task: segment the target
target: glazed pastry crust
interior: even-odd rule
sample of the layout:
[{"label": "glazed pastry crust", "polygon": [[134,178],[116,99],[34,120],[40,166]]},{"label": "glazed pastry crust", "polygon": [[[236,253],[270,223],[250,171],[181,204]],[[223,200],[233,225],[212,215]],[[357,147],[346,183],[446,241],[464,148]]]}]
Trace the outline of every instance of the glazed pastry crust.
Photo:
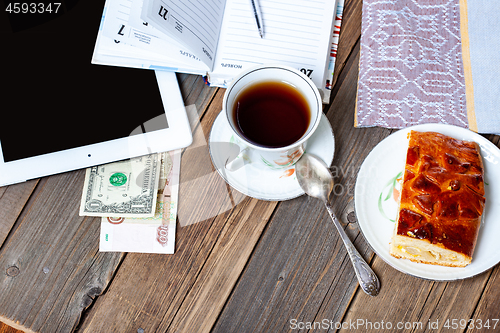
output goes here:
[{"label": "glazed pastry crust", "polygon": [[484,193],[484,171],[479,146],[474,142],[459,140],[434,132],[421,132],[411,131],[401,194],[399,211],[390,251],[394,257],[409,259],[416,262],[438,265],[464,267],[471,262],[480,226],[485,202]]}]

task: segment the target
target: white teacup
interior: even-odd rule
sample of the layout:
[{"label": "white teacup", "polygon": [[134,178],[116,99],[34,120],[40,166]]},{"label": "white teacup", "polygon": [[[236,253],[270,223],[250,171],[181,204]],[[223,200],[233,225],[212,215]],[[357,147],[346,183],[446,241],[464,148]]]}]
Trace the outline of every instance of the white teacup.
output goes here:
[{"label": "white teacup", "polygon": [[[281,65],[260,65],[244,72],[234,79],[226,91],[223,100],[223,110],[236,138],[235,142],[240,148],[240,154],[233,159],[226,162],[226,169],[233,172],[248,163],[260,163],[263,167],[271,169],[285,169],[295,164],[305,151],[306,143],[317,128],[321,120],[322,104],[320,93],[310,78],[301,72],[293,68]],[[236,119],[235,108],[243,92],[256,85],[270,81],[284,83],[293,87],[306,103],[309,110],[309,121],[306,129],[300,138],[284,146],[269,146],[253,141],[246,137]],[[265,123],[265,117],[260,122]]]}]

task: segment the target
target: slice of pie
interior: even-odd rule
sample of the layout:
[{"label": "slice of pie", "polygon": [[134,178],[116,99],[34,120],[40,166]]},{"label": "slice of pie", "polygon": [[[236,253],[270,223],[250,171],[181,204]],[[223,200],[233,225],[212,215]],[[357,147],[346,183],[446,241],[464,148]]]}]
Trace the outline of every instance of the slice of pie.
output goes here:
[{"label": "slice of pie", "polygon": [[463,267],[470,264],[476,243],[485,201],[484,194],[484,171],[478,143],[459,140],[434,132],[421,132],[411,131],[407,155],[398,215],[389,253],[394,257],[408,259],[415,262],[455,267]]}]

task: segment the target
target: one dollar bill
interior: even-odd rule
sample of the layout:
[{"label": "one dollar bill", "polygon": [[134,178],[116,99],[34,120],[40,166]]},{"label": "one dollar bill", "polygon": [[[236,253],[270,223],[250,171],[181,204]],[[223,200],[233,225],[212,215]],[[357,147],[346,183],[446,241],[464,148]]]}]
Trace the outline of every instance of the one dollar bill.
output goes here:
[{"label": "one dollar bill", "polygon": [[160,155],[155,153],[131,159],[88,168],[86,173],[80,208],[80,216],[131,217],[150,217],[154,216],[157,202],[157,195],[159,183],[160,169]]}]

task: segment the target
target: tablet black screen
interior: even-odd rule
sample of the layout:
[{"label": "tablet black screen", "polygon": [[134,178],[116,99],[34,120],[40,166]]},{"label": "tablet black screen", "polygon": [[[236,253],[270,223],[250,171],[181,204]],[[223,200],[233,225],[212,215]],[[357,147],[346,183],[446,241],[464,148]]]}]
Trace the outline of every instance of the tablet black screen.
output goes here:
[{"label": "tablet black screen", "polygon": [[[9,161],[125,137],[145,122],[154,118],[157,123],[156,129],[168,127],[154,71],[149,70],[97,65],[92,65],[91,60],[105,1],[62,0],[58,13],[54,13],[55,4],[52,8],[52,13],[23,13],[20,7],[18,13],[3,11],[1,32],[3,48],[1,52],[2,76],[2,96],[3,104],[0,121],[0,138],[5,162]],[[6,9],[10,2],[4,1]],[[47,1],[36,1],[48,5]]]}]

